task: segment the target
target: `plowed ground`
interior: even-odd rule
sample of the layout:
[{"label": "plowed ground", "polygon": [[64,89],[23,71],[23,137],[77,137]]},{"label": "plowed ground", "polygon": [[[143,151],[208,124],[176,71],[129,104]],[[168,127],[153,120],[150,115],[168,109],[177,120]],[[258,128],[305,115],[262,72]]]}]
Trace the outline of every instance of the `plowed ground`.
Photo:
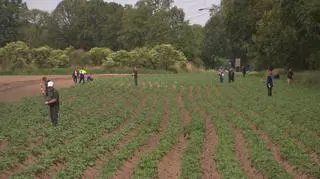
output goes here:
[{"label": "plowed ground", "polygon": [[[219,178],[280,178],[320,178],[320,156],[320,92],[315,89],[309,89],[296,85],[288,87],[284,81],[276,81],[273,97],[268,97],[265,86],[258,77],[236,78],[236,83],[226,84],[219,84],[213,74],[185,74],[181,75],[152,75],[140,77],[138,87],[133,86],[132,78],[118,78],[98,79],[91,83],[60,90],[61,101],[59,127],[51,127],[47,106],[43,105],[43,97],[37,96],[20,99],[21,88],[37,90],[24,95],[36,95],[39,90],[38,79],[29,78],[27,83],[0,80],[1,100],[12,95],[18,103],[0,103],[0,178],[106,178],[118,179],[123,178],[202,178],[206,179]],[[56,78],[56,83],[61,87],[68,87],[73,84],[70,79]]]}]

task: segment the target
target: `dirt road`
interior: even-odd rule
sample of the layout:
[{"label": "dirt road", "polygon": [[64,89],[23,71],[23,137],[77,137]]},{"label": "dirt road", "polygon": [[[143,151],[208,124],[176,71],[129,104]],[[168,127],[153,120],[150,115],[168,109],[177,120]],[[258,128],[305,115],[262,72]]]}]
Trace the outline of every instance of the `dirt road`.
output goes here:
[{"label": "dirt road", "polygon": [[[41,77],[43,76],[0,76],[0,102],[8,102],[17,101],[24,97],[32,96],[36,95],[40,95],[40,87]],[[62,88],[67,88],[73,86],[74,84],[72,80],[70,75],[52,75],[47,77],[55,82],[55,87],[59,89]],[[127,76],[127,74],[100,74],[98,75],[93,75],[94,78],[107,78],[116,77]]]}]

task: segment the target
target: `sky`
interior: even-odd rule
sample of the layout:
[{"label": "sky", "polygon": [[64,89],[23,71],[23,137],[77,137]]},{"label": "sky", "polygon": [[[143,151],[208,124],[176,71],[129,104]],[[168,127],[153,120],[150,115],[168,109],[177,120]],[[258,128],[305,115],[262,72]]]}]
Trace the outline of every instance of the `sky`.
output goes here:
[{"label": "sky", "polygon": [[[220,4],[220,0],[175,0],[175,5],[179,6],[177,7],[183,8],[186,15],[186,20],[190,20],[191,25],[192,24],[199,24],[203,25],[206,23],[209,18],[209,12],[207,11],[198,11],[198,9],[203,8],[210,8],[212,4],[218,5]],[[52,12],[61,0],[24,0],[24,2],[27,2],[27,5],[29,9],[38,9],[51,12],[51,10]],[[134,4],[138,1],[136,0],[105,0],[108,2],[114,2],[122,4]]]}]

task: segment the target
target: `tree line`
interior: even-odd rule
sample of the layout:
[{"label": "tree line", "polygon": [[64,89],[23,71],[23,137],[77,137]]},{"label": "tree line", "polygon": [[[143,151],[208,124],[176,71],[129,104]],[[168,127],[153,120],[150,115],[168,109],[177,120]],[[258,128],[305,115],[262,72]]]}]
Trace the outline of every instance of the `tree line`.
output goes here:
[{"label": "tree line", "polygon": [[[101,0],[62,0],[51,13],[38,10],[30,10],[22,0],[0,0],[0,47],[4,47],[11,42],[23,41],[30,49],[50,49],[61,56],[62,51],[73,49],[75,54],[86,52],[78,57],[77,63],[83,62],[90,58],[90,65],[122,66],[117,62],[113,60],[121,57],[132,60],[135,58],[125,58],[129,52],[147,52],[148,56],[156,57],[154,48],[161,45],[161,50],[166,48],[164,44],[171,44],[170,47],[179,52],[175,58],[179,60],[181,55],[198,66],[204,64],[208,68],[214,68],[218,67],[230,59],[233,66],[236,58],[241,58],[241,66],[263,69],[269,66],[278,67],[290,67],[296,69],[320,69],[320,0],[222,0],[220,7],[214,6],[211,10],[211,17],[204,27],[197,25],[191,25],[189,21],[185,19],[185,14],[183,10],[173,5],[173,0],[140,0],[134,5],[122,5]],[[92,49],[102,49],[114,52],[111,57],[98,60],[94,57],[90,56]],[[165,60],[172,61],[161,56],[157,61]],[[154,68],[150,61],[147,67]],[[169,69],[171,65],[160,67]],[[51,64],[50,66],[60,66],[57,64]],[[10,59],[0,59],[5,62]]]},{"label": "tree line", "polygon": [[213,8],[212,15],[205,27],[205,36],[203,56],[207,66],[213,65],[219,57],[231,59],[240,58],[243,60],[242,65],[246,66],[250,65],[258,69],[264,69],[269,66],[273,67],[301,69],[301,70],[310,69],[320,69],[320,0],[221,0],[221,8]]}]

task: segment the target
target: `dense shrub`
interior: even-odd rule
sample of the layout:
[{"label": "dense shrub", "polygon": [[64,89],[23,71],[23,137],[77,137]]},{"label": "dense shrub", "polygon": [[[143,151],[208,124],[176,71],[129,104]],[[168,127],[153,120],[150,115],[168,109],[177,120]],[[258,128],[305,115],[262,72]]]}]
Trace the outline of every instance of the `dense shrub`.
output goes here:
[{"label": "dense shrub", "polygon": [[[180,72],[187,71],[186,65],[187,61],[186,56],[180,51],[176,49],[170,44],[166,44],[158,45],[150,49],[145,47],[135,49],[131,51],[120,50],[114,52],[108,48],[103,48],[99,47],[93,48],[87,52],[81,49],[76,49],[73,47],[69,47],[64,50],[58,50],[45,46],[33,49],[23,42],[18,41],[18,42],[9,43],[4,48],[0,48],[0,63],[2,71],[19,70],[25,70],[29,71],[35,68],[43,69],[64,68],[72,66],[101,66],[101,65],[107,69],[116,68],[121,68],[137,66],[141,68],[156,70],[163,70],[175,72]],[[196,59],[199,64],[201,64],[201,59]]]}]

